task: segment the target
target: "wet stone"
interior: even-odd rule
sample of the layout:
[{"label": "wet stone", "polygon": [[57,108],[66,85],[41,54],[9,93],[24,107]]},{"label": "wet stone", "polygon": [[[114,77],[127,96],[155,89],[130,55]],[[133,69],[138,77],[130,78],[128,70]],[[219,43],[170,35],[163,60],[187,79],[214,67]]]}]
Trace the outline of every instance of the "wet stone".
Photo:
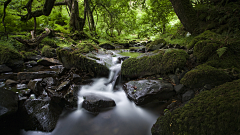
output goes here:
[{"label": "wet stone", "polygon": [[59,105],[55,103],[50,100],[45,100],[35,99],[33,100],[27,99],[21,107],[20,111],[21,119],[20,117],[22,125],[25,130],[33,130],[50,132],[51,131],[55,128],[56,125],[60,115],[62,113],[62,109]]},{"label": "wet stone", "polygon": [[70,81],[64,81],[64,82],[60,84],[56,90],[57,91],[65,91],[69,88],[70,84]]},{"label": "wet stone", "polygon": [[13,70],[4,64],[2,65],[0,65],[0,73],[5,72],[9,72]]},{"label": "wet stone", "polygon": [[141,105],[149,103],[157,99],[158,100],[167,100],[173,96],[174,94],[175,96],[175,92],[171,83],[164,82],[163,80],[140,80],[138,81],[131,81],[123,85],[123,88],[129,99],[134,101],[136,105]]},{"label": "wet stone", "polygon": [[62,65],[62,64],[59,60],[52,58],[44,58],[40,60],[39,59],[38,64],[45,66],[49,66],[58,65]]},{"label": "wet stone", "polygon": [[101,109],[105,108],[112,107],[116,106],[116,104],[114,100],[110,98],[100,95],[90,94],[92,95],[87,95],[83,96],[84,100],[82,106],[82,107],[89,111],[93,113],[99,113]]},{"label": "wet stone", "polygon": [[182,102],[184,102],[188,101],[194,97],[195,96],[195,92],[192,90],[190,90],[188,91],[182,95]]},{"label": "wet stone", "polygon": [[4,83],[7,85],[12,86],[17,84],[20,83],[14,80],[9,79]]},{"label": "wet stone", "polygon": [[43,88],[41,84],[41,80],[30,80],[28,84],[28,88],[31,89],[34,94],[36,94],[36,96],[40,96],[43,92]]}]

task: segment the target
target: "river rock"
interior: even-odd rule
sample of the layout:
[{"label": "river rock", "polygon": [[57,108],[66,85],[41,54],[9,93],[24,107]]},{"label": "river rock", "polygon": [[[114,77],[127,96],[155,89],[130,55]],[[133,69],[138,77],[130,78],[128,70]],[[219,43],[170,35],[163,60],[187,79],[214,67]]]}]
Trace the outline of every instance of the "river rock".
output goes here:
[{"label": "river rock", "polygon": [[85,71],[89,73],[94,73],[95,76],[103,76],[107,77],[109,75],[109,71],[108,67],[105,66],[103,62],[102,64],[97,60],[91,59],[83,55],[78,53],[72,52],[63,48],[58,48],[57,50],[57,54],[60,61],[62,62],[64,67],[68,69],[72,69],[70,68],[75,67],[81,71]]},{"label": "river rock", "polygon": [[51,131],[55,128],[56,125],[59,117],[62,112],[62,107],[55,103],[50,100],[45,100],[35,99],[33,100],[27,99],[21,107],[20,111],[21,121],[22,124],[24,129],[27,130],[34,130],[50,132]]},{"label": "river rock", "polygon": [[160,100],[166,100],[170,98],[174,95],[175,95],[175,92],[171,83],[164,82],[163,80],[140,80],[138,81],[131,81],[123,85],[123,88],[129,99],[132,100],[138,105],[146,104],[152,101],[157,99]]},{"label": "river rock", "polygon": [[54,87],[57,83],[57,80],[52,77],[46,77],[45,79],[44,77],[42,84],[46,86],[50,86],[54,85]]},{"label": "river rock", "polygon": [[63,65],[62,64],[59,60],[52,58],[43,58],[39,60],[38,59],[38,64],[45,66],[59,65]]},{"label": "river rock", "polygon": [[180,81],[179,81],[178,77],[174,74],[173,75],[169,75],[170,80],[175,84],[178,85]]},{"label": "river rock", "polygon": [[82,107],[91,112],[95,113],[99,113],[100,111],[100,109],[111,107],[112,107],[116,106],[115,101],[110,98],[100,95],[90,94],[92,95],[87,95],[83,96],[84,100],[82,106]]},{"label": "river rock", "polygon": [[184,85],[182,84],[178,84],[180,85],[176,85],[175,84],[174,89],[176,92],[176,94],[179,94],[183,92],[184,90]]},{"label": "river rock", "polygon": [[41,55],[36,55],[34,56],[30,56],[26,58],[29,60],[31,60],[36,61],[41,59],[42,58]]},{"label": "river rock", "polygon": [[14,80],[9,79],[4,83],[7,85],[12,86],[17,84],[20,83]]},{"label": "river rock", "polygon": [[43,92],[43,88],[41,84],[42,79],[41,81],[41,79],[36,79],[34,80],[30,80],[28,84],[28,88],[31,89],[36,96],[40,96]]},{"label": "river rock", "polygon": [[2,65],[0,65],[0,73],[4,72],[8,72],[13,70],[4,64]]},{"label": "river rock", "polygon": [[77,74],[72,74],[72,82],[75,84],[79,84],[81,82],[82,78]]},{"label": "river rock", "polygon": [[69,87],[70,85],[70,81],[65,81],[59,85],[56,90],[57,91],[66,91]]},{"label": "river rock", "polygon": [[20,72],[17,74],[17,78],[20,80],[25,80],[30,81],[32,79],[43,78],[48,77],[52,77],[56,75],[56,72],[54,71],[41,71],[37,72]]},{"label": "river rock", "polygon": [[188,101],[194,97],[195,93],[193,90],[190,90],[188,91],[182,95],[182,102],[184,102]]}]

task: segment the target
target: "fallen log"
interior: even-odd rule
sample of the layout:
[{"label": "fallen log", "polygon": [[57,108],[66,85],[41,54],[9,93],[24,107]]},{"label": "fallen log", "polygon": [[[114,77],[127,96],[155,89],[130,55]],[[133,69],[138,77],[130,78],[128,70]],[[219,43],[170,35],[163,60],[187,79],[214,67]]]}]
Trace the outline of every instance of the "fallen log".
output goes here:
[{"label": "fallen log", "polygon": [[38,46],[41,41],[51,33],[51,30],[47,28],[45,28],[45,31],[41,33],[38,37],[31,39],[25,40],[27,39],[23,39],[19,37],[15,37],[14,39],[15,39],[21,43],[26,45],[29,46]]}]

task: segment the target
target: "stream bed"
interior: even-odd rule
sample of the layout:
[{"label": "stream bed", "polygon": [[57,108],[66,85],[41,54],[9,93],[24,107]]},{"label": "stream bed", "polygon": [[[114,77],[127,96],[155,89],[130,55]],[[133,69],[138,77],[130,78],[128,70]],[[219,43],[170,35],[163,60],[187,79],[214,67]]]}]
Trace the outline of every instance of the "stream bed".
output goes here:
[{"label": "stream bed", "polygon": [[[110,69],[111,73],[110,73],[108,78],[94,78],[93,83],[86,85],[81,86],[78,93],[78,108],[75,110],[64,110],[62,114],[59,119],[55,129],[51,132],[30,131],[26,131],[22,129],[15,131],[9,134],[28,135],[151,135],[151,127],[156,121],[160,114],[163,110],[163,103],[157,102],[142,106],[138,106],[128,99],[122,87],[121,83],[117,83],[117,77],[121,69],[121,63],[116,63],[116,59],[121,55],[115,54],[118,56],[114,57],[106,57],[109,62],[109,58],[110,58],[112,63]],[[117,106],[101,110],[100,114],[93,114],[82,108],[83,95],[95,94],[104,96],[114,100]],[[115,83],[118,85],[115,88]],[[101,58],[104,59],[104,57]]]}]

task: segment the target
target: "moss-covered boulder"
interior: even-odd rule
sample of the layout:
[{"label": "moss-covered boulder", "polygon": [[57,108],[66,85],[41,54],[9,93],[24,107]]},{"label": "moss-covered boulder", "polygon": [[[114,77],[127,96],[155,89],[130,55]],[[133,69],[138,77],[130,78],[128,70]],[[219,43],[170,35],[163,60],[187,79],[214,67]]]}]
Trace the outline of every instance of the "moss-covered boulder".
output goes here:
[{"label": "moss-covered boulder", "polygon": [[11,48],[5,47],[1,45],[0,46],[0,65],[3,64],[5,64],[10,67],[18,67],[23,66],[23,59],[21,54],[15,50]]},{"label": "moss-covered boulder", "polygon": [[30,52],[22,51],[19,53],[21,54],[23,59],[26,60],[33,58],[31,57],[38,55],[34,52]]},{"label": "moss-covered boulder", "polygon": [[100,42],[99,47],[109,50],[107,49],[115,49],[115,48],[114,44],[113,46],[111,42],[106,42],[105,43],[101,43]]},{"label": "moss-covered boulder", "polygon": [[166,41],[163,39],[156,39],[156,40],[147,44],[146,47],[147,51],[152,51],[163,48],[166,44]]},{"label": "moss-covered boulder", "polygon": [[186,64],[186,62],[189,57],[189,56],[184,50],[174,49],[168,49],[164,54],[162,59],[160,69],[161,69],[161,73],[168,73],[172,72],[172,73],[178,68],[183,68]]},{"label": "moss-covered boulder", "polygon": [[207,40],[211,40],[213,43],[213,41],[218,42],[222,42],[223,38],[222,39],[221,35],[215,33],[210,31],[211,30],[208,30],[204,32],[194,38],[187,46],[188,50],[189,49],[193,48],[196,44],[197,42]]},{"label": "moss-covered boulder", "polygon": [[122,65],[122,72],[121,72],[125,77],[134,78],[138,78],[138,77],[162,73],[163,74],[173,72],[178,68],[182,68],[184,67],[189,56],[185,51],[176,49],[173,49],[169,50],[165,50],[167,51],[162,50],[155,54],[150,56],[145,56],[137,58],[131,58],[124,61]]},{"label": "moss-covered boulder", "polygon": [[213,85],[211,86],[216,86],[224,83],[228,81],[231,81],[231,78],[223,71],[219,69],[209,66],[205,64],[197,66],[195,69],[194,69],[186,73],[184,77],[182,78],[180,82],[188,87],[193,88],[198,88],[202,87],[206,84]]},{"label": "moss-covered boulder", "polygon": [[91,74],[93,73],[96,76],[108,76],[109,72],[109,69],[105,66],[99,63],[95,60],[89,58],[81,53],[80,53],[78,49],[63,48],[58,48],[57,50],[57,54],[58,58],[63,64],[64,67],[68,69],[72,69],[70,68],[74,67],[78,68],[81,71],[85,71]]},{"label": "moss-covered boulder", "polygon": [[82,53],[88,53],[94,51],[96,51],[100,48],[92,43],[81,43],[77,45],[75,49],[75,52]]},{"label": "moss-covered boulder", "polygon": [[232,82],[228,82],[213,89],[209,91],[202,92],[194,98],[187,103],[184,107],[176,109],[172,112],[168,112],[165,116],[160,116],[157,121],[153,126],[151,131],[153,135],[202,135],[236,135],[240,133],[240,127],[239,129],[240,121],[239,122],[240,116],[239,114],[240,110],[240,80],[236,80]]},{"label": "moss-covered boulder", "polygon": [[49,58],[54,57],[54,53],[53,53],[55,50],[49,46],[47,45],[45,45],[42,49],[41,55],[42,54],[44,56]]}]

